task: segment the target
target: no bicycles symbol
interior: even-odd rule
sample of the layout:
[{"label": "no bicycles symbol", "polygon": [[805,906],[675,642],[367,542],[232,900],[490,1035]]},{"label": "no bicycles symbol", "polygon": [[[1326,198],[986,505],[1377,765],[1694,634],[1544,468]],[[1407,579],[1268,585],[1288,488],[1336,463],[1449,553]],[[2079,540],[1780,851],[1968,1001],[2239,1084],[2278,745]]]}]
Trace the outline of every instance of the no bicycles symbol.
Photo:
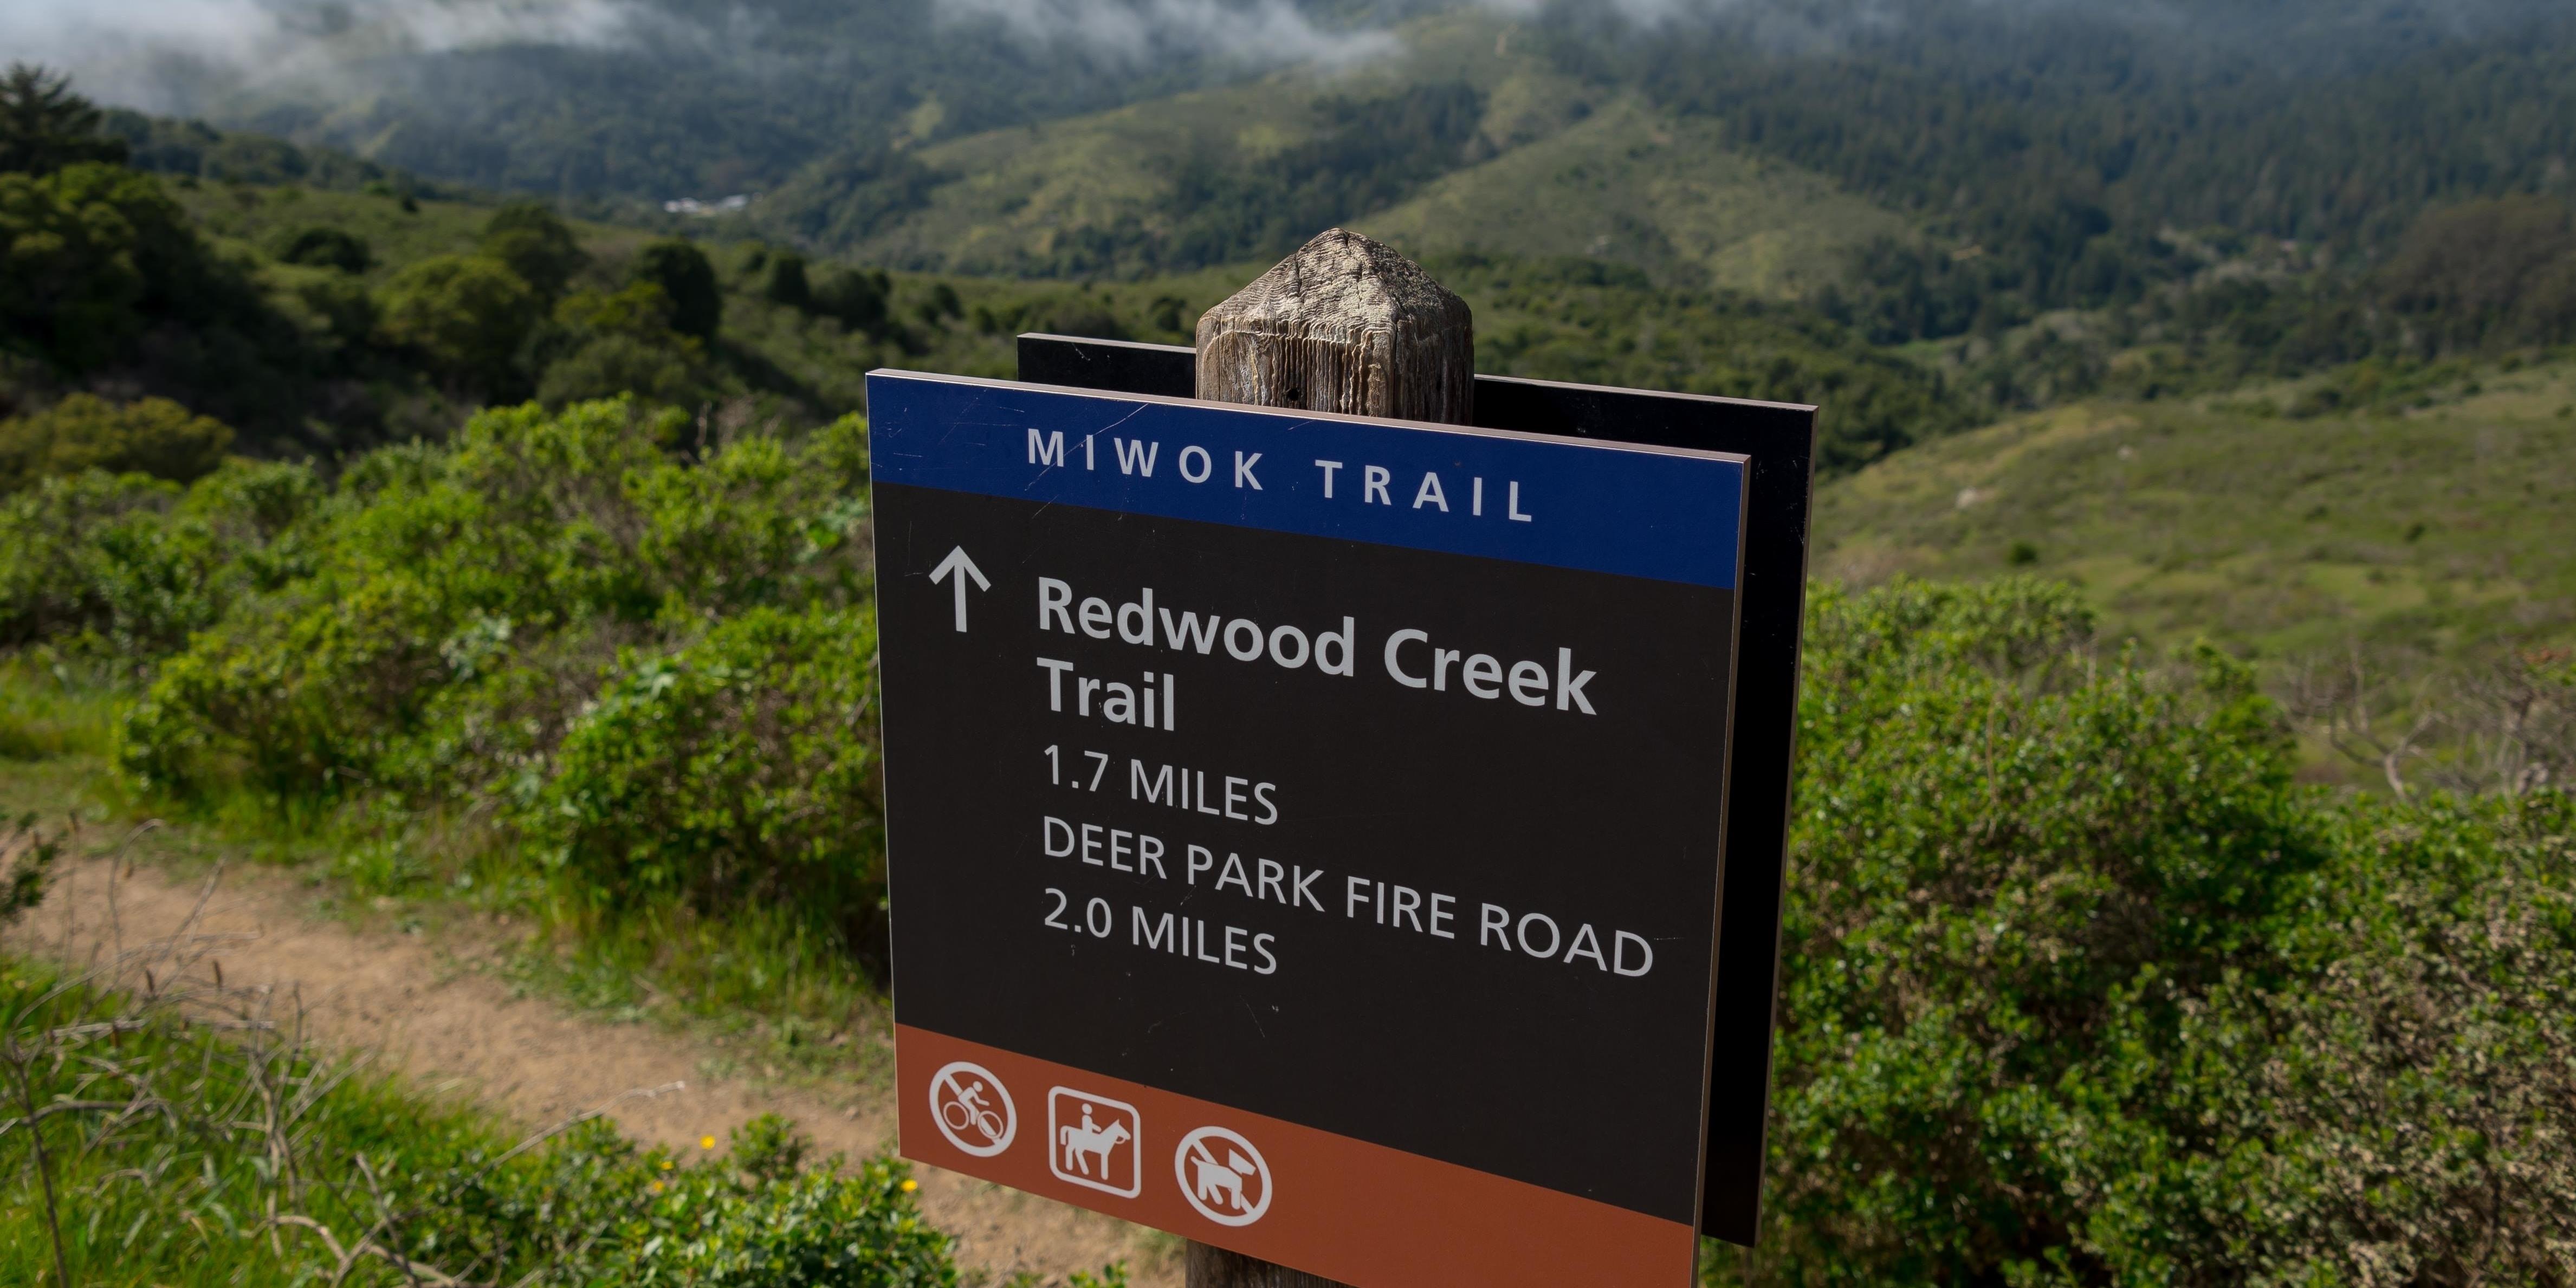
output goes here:
[{"label": "no bicycles symbol", "polygon": [[946,1140],[962,1151],[974,1157],[992,1157],[1009,1148],[1017,1133],[1017,1108],[1000,1080],[982,1065],[958,1060],[941,1067],[931,1080],[930,1096],[933,1119]]}]

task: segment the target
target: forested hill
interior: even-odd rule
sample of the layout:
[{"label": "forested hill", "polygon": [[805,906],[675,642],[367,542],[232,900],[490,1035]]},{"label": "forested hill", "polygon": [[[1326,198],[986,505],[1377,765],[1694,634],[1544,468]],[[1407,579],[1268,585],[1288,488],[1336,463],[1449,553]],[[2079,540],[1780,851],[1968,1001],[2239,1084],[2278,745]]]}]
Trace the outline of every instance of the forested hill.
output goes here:
[{"label": "forested hill", "polygon": [[1128,279],[1278,255],[1315,229],[1337,223],[1382,232],[1416,255],[1461,250],[1625,261],[1666,285],[1723,287],[1817,303],[1883,342],[1997,332],[2058,309],[2126,304],[2263,243],[2272,259],[2355,274],[2386,258],[2427,211],[2481,198],[2569,195],[2576,147],[2576,22],[2562,6],[2505,0],[2443,5],[1995,4],[1933,0],[1893,7],[1836,0],[1541,6],[1414,0],[1194,4],[1183,22],[1127,0],[1033,6],[957,0],[854,6],[798,0],[631,0],[598,30],[504,24],[478,41],[396,40],[402,4],[380,5],[348,31],[305,38],[272,74],[201,59],[198,73],[137,83],[129,65],[83,76],[84,86],[448,183],[540,194],[565,211],[656,217],[664,200],[749,197],[732,229],[903,269]]}]

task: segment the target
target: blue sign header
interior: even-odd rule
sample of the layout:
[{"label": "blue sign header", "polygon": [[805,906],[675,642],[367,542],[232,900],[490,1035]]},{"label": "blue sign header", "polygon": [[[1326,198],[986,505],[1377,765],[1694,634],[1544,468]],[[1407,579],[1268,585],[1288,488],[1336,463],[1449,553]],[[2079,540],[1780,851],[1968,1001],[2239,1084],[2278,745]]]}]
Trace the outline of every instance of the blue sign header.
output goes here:
[{"label": "blue sign header", "polygon": [[880,482],[1286,532],[1723,588],[1735,586],[1740,563],[1745,457],[1698,452],[881,370],[868,375],[872,477]]}]

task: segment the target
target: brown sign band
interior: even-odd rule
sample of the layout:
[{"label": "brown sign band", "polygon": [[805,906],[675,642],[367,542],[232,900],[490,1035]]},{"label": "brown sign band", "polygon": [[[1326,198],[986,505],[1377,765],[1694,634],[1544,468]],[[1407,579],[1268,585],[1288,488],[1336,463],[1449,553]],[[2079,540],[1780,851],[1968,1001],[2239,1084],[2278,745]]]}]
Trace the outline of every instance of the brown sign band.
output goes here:
[{"label": "brown sign band", "polygon": [[1607,1288],[1683,1288],[1692,1281],[1697,1240],[1690,1226],[1464,1167],[904,1025],[896,1026],[902,1155],[1363,1288],[1454,1282],[1501,1288],[1557,1288],[1576,1283]]}]

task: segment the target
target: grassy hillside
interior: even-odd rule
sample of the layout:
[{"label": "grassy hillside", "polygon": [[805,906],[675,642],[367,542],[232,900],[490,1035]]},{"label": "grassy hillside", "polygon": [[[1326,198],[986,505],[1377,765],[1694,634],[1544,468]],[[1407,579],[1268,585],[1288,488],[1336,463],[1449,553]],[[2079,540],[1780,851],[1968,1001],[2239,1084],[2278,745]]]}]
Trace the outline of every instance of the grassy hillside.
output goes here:
[{"label": "grassy hillside", "polygon": [[1569,73],[1540,36],[1471,11],[1431,16],[1404,25],[1402,56],[1348,70],[1291,69],[1259,79],[1076,117],[991,130],[908,151],[824,161],[757,203],[749,222],[771,233],[879,263],[969,273],[1140,275],[1280,255],[1325,225],[1344,222],[1418,255],[1469,249],[1532,257],[1580,256],[1636,264],[1662,281],[1706,283],[1785,299],[1840,279],[1858,247],[1876,238],[1910,238],[1910,224],[1810,173],[1727,146],[1713,122],[1681,123],[1604,84]]},{"label": "grassy hillside", "polygon": [[1404,204],[1353,220],[1351,227],[1418,255],[1469,249],[1533,256],[1577,255],[1638,265],[1661,280],[1697,281],[1772,298],[1804,298],[1846,276],[1854,250],[1874,239],[1911,236],[1907,221],[1806,170],[1728,148],[1713,123],[1661,115],[1633,100],[1619,98],[1570,128],[1444,177]]},{"label": "grassy hillside", "polygon": [[2202,636],[2272,659],[2339,651],[2354,643],[2385,659],[2451,660],[2504,643],[2563,642],[2576,633],[2576,561],[2568,558],[2576,507],[2576,360],[2505,370],[2434,369],[2407,380],[2367,365],[2318,379],[2187,401],[2080,402],[1914,448],[1818,490],[1816,569],[1825,576],[1872,584],[1898,573],[1980,578],[2018,570],[2077,583],[2114,631],[2169,645]]}]

